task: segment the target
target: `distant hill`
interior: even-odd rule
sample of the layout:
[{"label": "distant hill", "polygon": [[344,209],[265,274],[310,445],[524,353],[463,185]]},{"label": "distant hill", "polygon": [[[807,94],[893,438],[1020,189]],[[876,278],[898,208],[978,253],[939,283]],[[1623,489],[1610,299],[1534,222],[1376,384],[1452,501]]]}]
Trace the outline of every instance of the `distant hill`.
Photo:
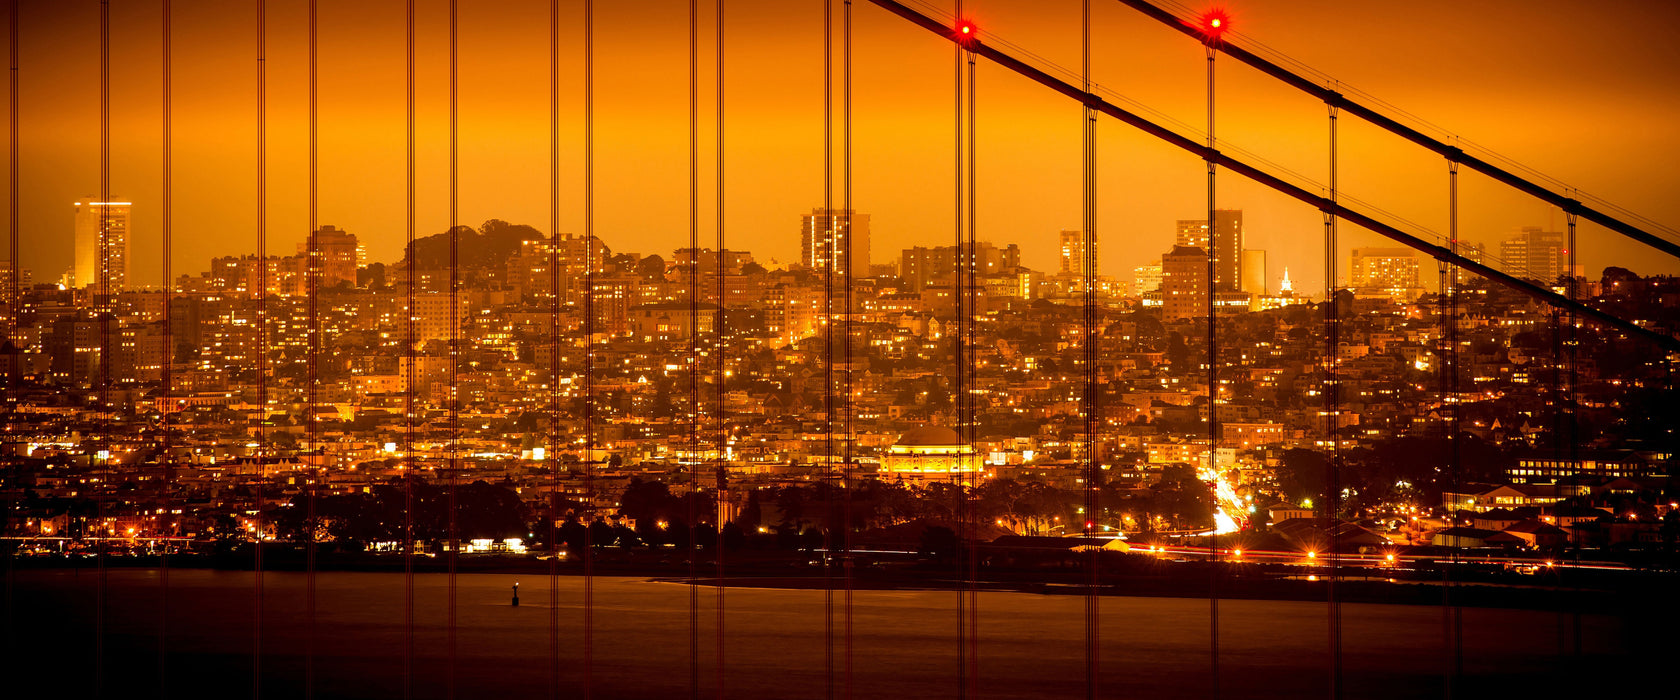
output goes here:
[{"label": "distant hill", "polygon": [[[494,219],[487,221],[476,231],[466,226],[458,227],[459,237],[457,252],[461,268],[468,269],[502,266],[510,256],[518,252],[523,241],[532,240],[547,240],[547,236],[533,227]],[[450,237],[448,231],[416,239],[407,255],[414,255],[417,268],[428,269],[448,267],[450,262]],[[408,259],[406,255],[398,266],[406,266]]]}]

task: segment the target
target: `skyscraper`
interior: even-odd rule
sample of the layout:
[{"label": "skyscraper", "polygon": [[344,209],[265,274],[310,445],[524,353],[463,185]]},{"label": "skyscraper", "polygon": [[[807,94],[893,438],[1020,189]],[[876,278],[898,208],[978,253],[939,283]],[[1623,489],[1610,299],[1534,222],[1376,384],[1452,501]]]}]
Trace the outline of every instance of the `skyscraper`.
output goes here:
[{"label": "skyscraper", "polygon": [[853,277],[865,277],[869,276],[870,254],[869,215],[849,210],[814,208],[809,215],[802,217],[801,260],[805,267],[818,271],[831,270]]},{"label": "skyscraper", "polygon": [[1558,232],[1546,232],[1537,227],[1523,227],[1501,243],[1500,254],[1502,261],[1501,269],[1508,274],[1537,281],[1549,285],[1565,274],[1569,274],[1565,234]]},{"label": "skyscraper", "polygon": [[308,240],[298,246],[299,255],[306,257],[312,254],[319,256],[319,266],[315,274],[319,274],[319,285],[323,288],[331,288],[347,282],[352,287],[356,285],[359,254],[358,240],[355,236],[330,225],[325,225],[320,230],[313,232]]},{"label": "skyscraper", "polygon": [[1060,231],[1061,255],[1061,274],[1072,276],[1084,276],[1087,254],[1092,267],[1091,274],[1095,275],[1097,243],[1095,233],[1090,242],[1090,249],[1086,250],[1085,232],[1081,230],[1065,230]]},{"label": "skyscraper", "polygon": [[[1215,288],[1219,291],[1242,291],[1242,254],[1244,241],[1243,222],[1243,211],[1239,210],[1215,210],[1213,249],[1215,269]],[[1206,252],[1209,247],[1208,221],[1204,219],[1192,220],[1178,220],[1175,245],[1200,248]]]},{"label": "skyscraper", "polygon": [[74,203],[75,211],[73,248],[74,252],[73,282],[76,287],[92,289],[95,294],[113,294],[126,289],[128,265],[128,245],[131,202],[123,201],[100,202],[97,197],[88,197]]},{"label": "skyscraper", "polygon": [[1407,290],[1419,288],[1419,264],[1414,250],[1410,248],[1362,247],[1351,250],[1349,271],[1353,288],[1377,290]]},{"label": "skyscraper", "polygon": [[1136,267],[1134,271],[1135,281],[1134,292],[1137,296],[1141,297],[1148,293],[1157,291],[1161,289],[1164,276],[1162,263],[1158,261]]},{"label": "skyscraper", "polygon": [[[973,256],[959,256],[957,246],[914,247],[902,250],[899,265],[899,276],[907,291],[919,292],[934,282],[942,280],[948,283],[952,280],[958,265],[972,265],[974,273],[982,277],[1013,273],[1020,265],[1020,248],[1014,243],[1000,249],[991,243],[982,241],[973,245]],[[962,248],[970,247],[965,243]]]},{"label": "skyscraper", "polygon": [[1207,316],[1207,254],[1202,248],[1189,246],[1176,246],[1161,257],[1162,276],[1160,289],[1162,298],[1163,320],[1172,321]]}]

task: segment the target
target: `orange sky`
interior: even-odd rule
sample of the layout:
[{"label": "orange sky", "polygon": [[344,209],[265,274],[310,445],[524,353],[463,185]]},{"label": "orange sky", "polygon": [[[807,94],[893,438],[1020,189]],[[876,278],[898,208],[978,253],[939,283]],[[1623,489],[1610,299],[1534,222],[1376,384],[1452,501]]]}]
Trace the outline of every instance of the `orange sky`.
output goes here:
[{"label": "orange sky", "polygon": [[[1680,5],[1630,0],[1350,3],[1331,0],[1248,0],[1226,3],[1245,47],[1258,42],[1483,146],[1665,224],[1680,226],[1680,201],[1665,163],[1680,161],[1674,114],[1680,113],[1680,48],[1653,33],[1680,24]],[[783,263],[798,258],[798,216],[823,201],[822,1],[735,1],[727,3],[727,229],[731,245]],[[665,254],[688,239],[687,3],[596,1],[596,230],[614,249]],[[874,217],[873,261],[889,262],[903,246],[944,244],[952,238],[953,50],[941,40],[861,0],[855,11],[854,206]],[[175,271],[197,273],[212,256],[256,252],[255,2],[175,1]],[[395,261],[404,237],[404,32],[402,0],[320,4],[320,221],[361,236],[374,260]],[[547,0],[460,4],[460,222],[473,225],[493,217],[546,228],[549,220]],[[98,5],[94,0],[24,3],[21,26],[21,264],[50,281],[71,263],[72,201],[98,190]],[[1020,243],[1031,266],[1055,269],[1056,230],[1080,224],[1080,109],[1070,101],[984,63],[979,72],[979,236],[996,243]],[[112,2],[112,193],[136,201],[132,280],[156,285],[161,261],[161,108],[157,2]],[[1174,219],[1204,216],[1203,165],[1113,121],[1099,127],[1101,271],[1124,278],[1170,246]],[[268,2],[268,237],[270,252],[291,253],[307,229],[304,1]],[[1198,129],[1205,122],[1202,48],[1118,3],[1096,0],[1096,82]],[[1218,130],[1223,140],[1322,182],[1328,172],[1324,107],[1225,58],[1219,62]],[[1343,192],[1437,231],[1446,228],[1445,163],[1363,124],[1343,119],[1340,175]],[[419,234],[441,232],[448,224],[446,2],[419,1]],[[1219,206],[1247,210],[1248,247],[1269,249],[1273,284],[1287,264],[1299,290],[1323,287],[1319,214],[1227,175],[1220,177]],[[1065,67],[1079,64],[1078,0],[971,0],[966,4],[988,41],[1003,40]],[[582,232],[581,2],[562,1],[560,231]],[[1491,244],[1518,225],[1562,227],[1562,215],[1471,173],[1461,179],[1462,237]],[[1616,263],[1643,273],[1680,273],[1680,265],[1585,225],[1579,250],[1591,274]],[[711,1],[702,2],[701,238],[712,241]],[[1383,244],[1378,237],[1343,226],[1343,246]]]}]

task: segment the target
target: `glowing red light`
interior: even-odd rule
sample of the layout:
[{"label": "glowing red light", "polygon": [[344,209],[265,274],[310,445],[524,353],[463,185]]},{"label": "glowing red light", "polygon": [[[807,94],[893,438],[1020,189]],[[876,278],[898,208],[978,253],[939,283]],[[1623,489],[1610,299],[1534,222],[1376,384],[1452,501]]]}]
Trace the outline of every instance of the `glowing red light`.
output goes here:
[{"label": "glowing red light", "polygon": [[958,29],[959,32],[964,35],[973,35],[975,30],[974,24],[965,21],[959,24]]},{"label": "glowing red light", "polygon": [[1215,8],[1204,13],[1200,19],[1200,28],[1203,34],[1210,39],[1216,39],[1230,28],[1231,19],[1224,9]]}]

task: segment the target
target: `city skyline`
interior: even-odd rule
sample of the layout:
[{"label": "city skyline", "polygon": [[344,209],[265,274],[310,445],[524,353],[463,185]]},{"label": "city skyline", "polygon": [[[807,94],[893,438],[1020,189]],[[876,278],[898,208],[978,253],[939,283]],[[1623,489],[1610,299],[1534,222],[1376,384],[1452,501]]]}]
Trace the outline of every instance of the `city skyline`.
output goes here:
[{"label": "city skyline", "polygon": [[[1632,75],[1673,75],[1680,61],[1672,52],[1621,42],[1606,30],[1624,9],[1582,11],[1562,2],[1485,13],[1508,18],[1513,31],[1492,36],[1466,28],[1414,27],[1414,13],[1386,9],[1257,2],[1235,13],[1238,31],[1513,158],[1663,222],[1680,220],[1661,188],[1619,164],[1679,145],[1668,132],[1602,133],[1588,104],[1546,110],[1553,127],[1497,128],[1487,120],[1509,99],[1539,105],[1559,80],[1599,92],[1630,83]],[[728,96],[732,110],[727,227],[733,239],[768,260],[796,261],[800,250],[781,234],[789,217],[821,203],[821,87],[797,60],[775,69],[755,58],[788,51],[820,29],[820,12],[785,4],[731,4],[731,27],[785,26],[787,36],[737,30]],[[177,156],[175,223],[178,256],[202,247],[217,255],[255,254],[254,77],[237,67],[255,54],[249,12],[224,6],[177,11]],[[860,87],[858,107],[855,209],[872,212],[878,233],[918,245],[939,245],[949,230],[949,173],[940,168],[940,106],[950,95],[937,48],[865,3],[857,12]],[[400,65],[374,60],[372,52],[401,47],[400,7],[329,8],[323,40],[321,219],[360,232],[373,259],[390,259],[401,247],[401,124]],[[665,31],[685,13],[639,17],[647,31],[630,33],[631,18],[601,7],[602,50],[635,49],[598,63],[600,193],[595,232],[614,246],[649,239],[651,249],[676,248],[685,236],[679,109],[661,96],[629,120],[613,78],[623,71],[680,102],[687,59],[674,51],[685,37]],[[462,222],[500,218],[547,228],[546,132],[534,124],[546,111],[546,57],[483,53],[487,35],[535,31],[524,19],[547,11],[533,2],[496,15],[463,9]],[[1078,227],[1077,202],[1066,196],[1077,164],[1077,111],[989,66],[981,68],[981,107],[1009,115],[980,134],[981,239],[1020,243],[1029,266],[1054,270],[1057,230]],[[73,48],[93,37],[92,3],[26,7],[22,70],[23,261],[42,280],[70,265],[66,252],[41,247],[42,233],[68,228],[61,206],[97,181],[96,126],[86,90],[74,100],[46,90],[41,80],[83,82],[91,66],[80,51],[50,66],[39,61],[43,37]],[[1102,270],[1130,271],[1166,245],[1173,220],[1195,217],[1197,202],[1150,189],[1191,185],[1199,167],[1192,161],[1162,153],[1119,126],[1100,125],[1098,233],[1105,242]],[[112,186],[142,202],[158,202],[155,16],[121,6],[113,12],[114,55]],[[270,231],[303,230],[300,115],[295,106],[301,67],[298,8],[277,2],[270,7]],[[1280,90],[1258,90],[1239,67],[1222,72],[1221,137],[1322,181],[1322,117],[1303,112]],[[1343,191],[1440,232],[1446,216],[1434,194],[1444,187],[1444,169],[1405,157],[1353,126],[1344,136]],[[1269,250],[1272,274],[1289,265],[1299,289],[1320,289],[1317,216],[1226,176],[1219,206],[1249,211],[1249,247]],[[1202,123],[1194,61],[1169,34],[1131,24],[1124,8],[1099,6],[1098,17],[1133,39],[1136,50],[1183,57],[1141,84],[1123,79],[1112,87],[1187,124]],[[1497,250],[1500,236],[1523,225],[1560,231],[1562,216],[1467,176],[1461,238]],[[441,170],[440,73],[421,62],[419,233],[442,232]],[[1066,43],[1042,26],[1058,14],[998,2],[973,4],[982,29],[1069,66]],[[562,103],[561,233],[581,233],[578,104]],[[1537,78],[1505,48],[1525,37],[1553,37],[1553,24],[1570,26],[1571,56]],[[1421,40],[1467,68],[1439,71],[1440,81],[1405,81],[1389,59]],[[142,206],[136,211],[134,254],[138,285],[157,285],[159,210]],[[1581,257],[1590,275],[1618,260],[1654,261],[1591,225],[1582,225]],[[1661,91],[1628,90],[1618,108],[1657,115],[1679,108]],[[1142,59],[1116,45],[1098,54],[1098,83]],[[658,193],[652,207],[625,202],[627,167]],[[441,48],[437,9],[421,3],[421,48]],[[361,76],[391,78],[357,90],[334,77],[338,60]],[[1389,28],[1354,37],[1312,30],[1317,23]],[[577,56],[562,54],[562,91],[577,89]],[[1344,225],[1344,247],[1382,243],[1378,237]],[[710,210],[710,171],[702,167],[702,221]],[[1595,144],[1589,152],[1556,137],[1570,132]],[[771,154],[755,146],[767,137],[787,144]],[[340,23],[358,27],[355,38],[332,33]],[[910,135],[929,144],[893,150]],[[883,76],[880,61],[891,61],[899,77]],[[370,124],[380,124],[373,139],[355,136]],[[812,94],[773,86],[790,80]],[[710,83],[709,64],[702,60],[700,82]],[[1664,263],[1641,274],[1676,272]],[[890,164],[888,155],[927,165]],[[214,79],[217,104],[204,101]]]}]

